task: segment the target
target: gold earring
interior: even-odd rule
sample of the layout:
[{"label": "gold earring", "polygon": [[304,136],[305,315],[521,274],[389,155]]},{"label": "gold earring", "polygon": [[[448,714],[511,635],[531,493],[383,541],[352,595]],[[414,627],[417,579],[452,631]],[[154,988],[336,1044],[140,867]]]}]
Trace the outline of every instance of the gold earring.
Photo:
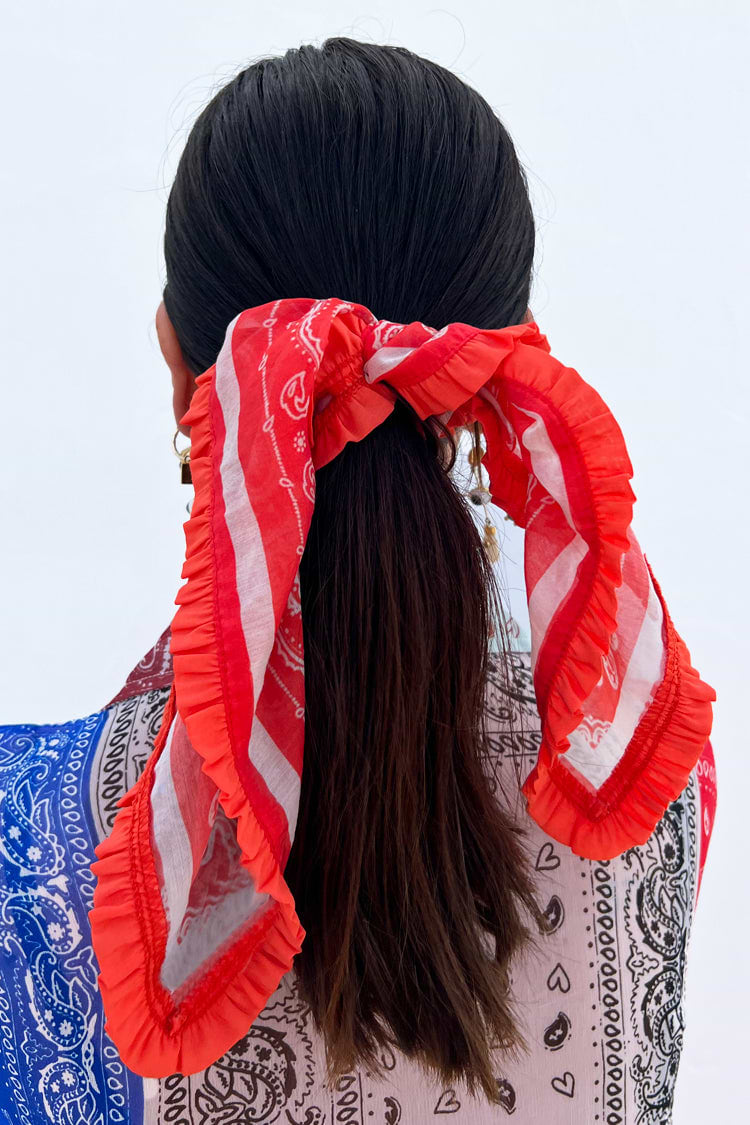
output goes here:
[{"label": "gold earring", "polygon": [[489,561],[493,564],[498,562],[500,558],[500,550],[497,538],[497,531],[487,512],[487,506],[490,501],[490,491],[483,485],[482,474],[482,459],[485,454],[481,447],[481,436],[482,429],[480,421],[475,421],[473,425],[473,445],[468,454],[468,461],[477,478],[478,487],[474,492],[480,496],[485,509],[485,523],[482,543]]},{"label": "gold earring", "polygon": [[181,468],[181,484],[192,484],[192,477],[190,465],[190,454],[191,446],[189,445],[178,451],[176,443],[180,431],[178,426],[175,432],[173,439],[173,449],[179,460]]}]

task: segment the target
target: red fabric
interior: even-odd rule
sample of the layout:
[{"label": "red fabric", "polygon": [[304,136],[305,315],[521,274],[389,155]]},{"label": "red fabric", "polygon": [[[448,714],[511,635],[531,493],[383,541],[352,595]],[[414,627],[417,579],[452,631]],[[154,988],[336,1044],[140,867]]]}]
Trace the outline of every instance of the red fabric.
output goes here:
[{"label": "red fabric", "polygon": [[632,467],[619,426],[594,388],[554,358],[535,322],[486,331],[459,323],[436,329],[380,321],[364,306],[338,300],[288,299],[245,310],[230,324],[218,362],[198,377],[191,407],[181,421],[191,427],[191,465],[196,498],[186,528],[186,554],[171,635],[175,682],[157,742],[142,777],[124,798],[110,837],[99,845],[91,926],[109,1032],[128,1067],[145,1076],[192,1073],[209,1065],[245,1033],[289,967],[304,938],[283,873],[295,829],[304,747],[304,658],[298,569],[315,503],[315,472],[351,441],[361,440],[389,414],[398,391],[423,418],[451,411],[453,429],[477,419],[484,425],[492,499],[525,529],[525,572],[532,640],[532,665],[543,735],[538,762],[523,784],[530,815],[552,836],[582,856],[607,859],[647,839],[667,806],[683,789],[711,731],[713,691],[696,673],[632,529]]},{"label": "red fabric", "polygon": [[698,761],[696,770],[701,797],[700,804],[702,812],[700,830],[700,853],[698,883],[696,893],[696,900],[699,894],[703,873],[716,816],[717,798],[717,787],[716,768],[712,745],[709,738],[706,743]]}]

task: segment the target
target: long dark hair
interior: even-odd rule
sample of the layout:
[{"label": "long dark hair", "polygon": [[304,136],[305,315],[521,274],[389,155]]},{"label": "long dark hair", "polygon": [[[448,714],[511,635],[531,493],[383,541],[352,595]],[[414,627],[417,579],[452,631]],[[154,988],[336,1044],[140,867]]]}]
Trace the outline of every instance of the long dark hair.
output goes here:
[{"label": "long dark hair", "polygon": [[[514,1055],[527,1047],[514,1018],[508,971],[512,957],[536,942],[523,911],[542,929],[522,830],[492,793],[486,769],[485,697],[491,625],[500,611],[494,577],[467,504],[449,473],[456,446],[435,418],[422,424],[401,399],[390,417],[366,438],[351,444],[317,474],[315,511],[301,567],[306,689],[305,757],[296,838],[285,873],[307,935],[295,965],[303,995],[325,1040],[331,1078],[361,1064],[380,1074],[383,1048],[396,1048],[449,1083],[459,1081],[498,1100],[492,1053],[499,1046]],[[529,300],[535,233],[526,180],[508,133],[484,99],[452,73],[402,48],[335,38],[252,63],[218,92],[198,117],[182,155],[167,206],[165,304],[190,368],[198,375],[215,361],[229,322],[244,308],[288,296],[338,297],[364,304],[381,318],[440,326],[454,320],[492,329],[523,321]]]}]

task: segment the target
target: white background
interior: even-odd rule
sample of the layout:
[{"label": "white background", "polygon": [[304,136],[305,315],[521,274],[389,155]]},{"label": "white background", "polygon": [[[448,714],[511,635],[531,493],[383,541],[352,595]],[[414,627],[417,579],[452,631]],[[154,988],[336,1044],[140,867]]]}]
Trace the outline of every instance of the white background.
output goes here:
[{"label": "white background", "polygon": [[557,356],[599,389],[621,423],[635,469],[636,530],[698,669],[719,693],[713,734],[718,770],[718,813],[689,952],[685,1045],[677,1088],[675,1124],[741,1120],[748,1108],[748,793],[747,698],[748,572],[746,311],[748,306],[748,17],[742,0],[601,0],[425,4],[286,1],[280,6],[224,0],[98,2],[4,4],[0,72],[4,157],[0,182],[2,390],[0,618],[0,722],[49,722],[81,717],[102,707],[171,619],[181,571],[188,490],[180,487],[172,443],[171,389],[152,325],[163,279],[161,243],[166,192],[189,125],[215,89],[251,60],[336,34],[407,46],[453,69],[486,97],[509,127],[530,177],[540,238],[531,308]]}]

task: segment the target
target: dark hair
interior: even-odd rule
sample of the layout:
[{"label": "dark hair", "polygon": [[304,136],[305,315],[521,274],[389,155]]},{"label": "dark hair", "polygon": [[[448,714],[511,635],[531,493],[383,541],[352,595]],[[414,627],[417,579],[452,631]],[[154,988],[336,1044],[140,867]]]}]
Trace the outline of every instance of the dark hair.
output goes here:
[{"label": "dark hair", "polygon": [[[387,421],[317,472],[315,513],[300,568],[306,677],[305,757],[296,837],[285,873],[307,935],[295,965],[304,998],[325,1041],[331,1078],[360,1063],[380,1074],[382,1047],[394,1047],[449,1082],[461,1081],[497,1101],[492,1051],[500,1046],[514,1054],[527,1047],[514,1018],[507,974],[512,956],[536,943],[523,918],[524,907],[543,928],[520,826],[494,796],[487,776],[485,727],[490,627],[501,612],[493,575],[469,508],[447,470],[455,462],[455,445],[435,418],[422,424],[401,399]],[[283,297],[336,297],[364,304],[380,318],[440,326],[454,320],[492,329],[523,321],[528,304],[534,249],[534,223],[523,170],[503,124],[479,95],[449,71],[404,49],[335,38],[252,63],[216,94],[198,117],[182,154],[166,210],[164,302],[191,370],[197,374],[214,364],[229,322],[243,309]],[[447,468],[440,449],[447,438],[450,455]]]}]

